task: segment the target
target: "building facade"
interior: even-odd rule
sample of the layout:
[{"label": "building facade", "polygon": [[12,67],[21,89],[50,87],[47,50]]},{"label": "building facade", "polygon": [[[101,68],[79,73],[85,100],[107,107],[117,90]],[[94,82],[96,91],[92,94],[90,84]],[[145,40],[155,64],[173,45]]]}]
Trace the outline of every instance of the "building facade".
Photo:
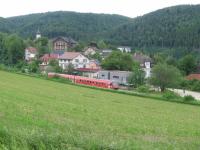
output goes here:
[{"label": "building facade", "polygon": [[97,60],[90,60],[88,64],[86,64],[86,68],[95,69],[101,69],[100,62]]},{"label": "building facade", "polygon": [[75,69],[78,68],[86,68],[86,66],[89,62],[89,59],[80,53],[74,52],[65,52],[64,54],[59,57],[59,65],[62,69],[66,69],[69,64],[72,64]]},{"label": "building facade", "polygon": [[36,40],[41,38],[42,37],[40,32],[38,28],[38,30],[36,34]]},{"label": "building facade", "polygon": [[48,65],[51,60],[58,60],[59,56],[60,55],[51,53],[49,54],[44,54],[40,59],[42,63],[41,65]]},{"label": "building facade", "polygon": [[119,84],[128,84],[128,78],[131,74],[131,72],[127,71],[114,71],[106,70],[102,70],[98,72],[98,78],[101,79],[105,79],[110,80]]},{"label": "building facade", "polygon": [[141,68],[144,70],[145,74],[145,78],[149,78],[151,75],[152,61],[152,59],[148,56],[138,52],[134,54],[133,55],[133,60],[139,63]]},{"label": "building facade", "polygon": [[70,48],[74,47],[74,46],[78,43],[71,38],[65,37],[57,37],[58,38],[54,38],[52,41],[52,46],[54,51],[66,51]]},{"label": "building facade", "polygon": [[38,53],[38,50],[36,48],[32,47],[29,47],[25,49],[25,60],[28,61],[35,60]]},{"label": "building facade", "polygon": [[84,50],[84,55],[86,55],[87,56],[96,54],[96,53],[98,49],[96,47],[88,46],[90,47],[86,47]]},{"label": "building facade", "polygon": [[122,52],[129,53],[131,53],[131,47],[127,46],[119,46],[120,47],[116,48]]},{"label": "building facade", "polygon": [[98,72],[101,70],[99,69],[85,68],[79,68],[75,70],[82,76],[90,78],[96,78],[97,80],[98,76]]},{"label": "building facade", "polygon": [[112,55],[110,54],[114,51],[111,49],[102,49],[100,50],[99,51],[100,56],[101,54],[102,59],[104,59],[110,55]]}]

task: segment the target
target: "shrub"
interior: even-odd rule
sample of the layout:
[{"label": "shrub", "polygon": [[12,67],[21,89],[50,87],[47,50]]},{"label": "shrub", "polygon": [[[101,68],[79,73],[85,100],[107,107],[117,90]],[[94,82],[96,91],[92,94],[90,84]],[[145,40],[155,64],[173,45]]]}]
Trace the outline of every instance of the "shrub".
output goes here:
[{"label": "shrub", "polygon": [[163,93],[163,98],[167,100],[171,100],[181,98],[173,92],[171,91],[167,91]]},{"label": "shrub", "polygon": [[141,85],[143,86],[139,86],[136,90],[141,93],[149,93],[150,91],[150,87],[147,85]]},{"label": "shrub", "polygon": [[196,91],[200,91],[200,81],[195,81],[197,82],[194,82],[191,88],[191,90]]},{"label": "shrub", "polygon": [[[184,80],[183,83],[180,84],[180,88],[184,88],[189,90],[196,91],[200,92],[200,81],[195,79],[193,80]],[[183,85],[184,82],[184,87]]]},{"label": "shrub", "polygon": [[196,100],[193,96],[189,95],[185,96],[184,97],[184,101],[188,102],[191,101],[195,101]]},{"label": "shrub", "polygon": [[0,64],[0,70],[6,70],[6,66],[4,64]]}]

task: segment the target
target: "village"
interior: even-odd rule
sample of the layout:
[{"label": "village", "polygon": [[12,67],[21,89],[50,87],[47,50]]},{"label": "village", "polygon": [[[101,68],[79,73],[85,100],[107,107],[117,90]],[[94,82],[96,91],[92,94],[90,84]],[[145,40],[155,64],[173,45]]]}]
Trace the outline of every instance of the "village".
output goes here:
[{"label": "village", "polygon": [[0,150],[166,150],[200,150],[200,28],[200,5],[198,0],[166,1],[153,1],[109,0],[68,0],[47,0],[43,1],[25,0],[2,0],[0,22]]},{"label": "village", "polygon": [[[100,54],[100,55],[103,60],[109,56],[114,50],[110,49],[99,49],[96,43],[91,42],[88,46],[84,48],[83,52],[73,52],[68,49],[72,48],[78,44],[76,41],[69,37],[64,37],[60,36],[50,40],[51,48],[52,50],[48,53],[45,54],[39,58],[40,62],[39,66],[42,73],[46,73],[50,71],[48,70],[49,66],[49,62],[53,60],[57,61],[59,63],[59,67],[63,70],[68,70],[72,71],[67,73],[69,74],[76,75],[80,75],[85,77],[97,79],[103,79],[112,81],[117,83],[121,85],[128,85],[128,79],[131,74],[131,71],[111,70],[106,70],[101,68],[101,62],[97,59],[91,59],[91,56],[95,55],[96,53]],[[127,46],[120,46],[116,49],[122,53],[127,53],[131,54],[133,60],[137,62],[145,74],[145,78],[149,78],[151,74],[152,63],[152,59],[148,56],[141,53],[142,52],[131,53],[131,47]],[[27,47],[25,50],[25,60],[29,63],[37,59],[38,52],[37,48],[33,47]],[[42,36],[39,30],[36,35],[36,39],[40,39]]]}]

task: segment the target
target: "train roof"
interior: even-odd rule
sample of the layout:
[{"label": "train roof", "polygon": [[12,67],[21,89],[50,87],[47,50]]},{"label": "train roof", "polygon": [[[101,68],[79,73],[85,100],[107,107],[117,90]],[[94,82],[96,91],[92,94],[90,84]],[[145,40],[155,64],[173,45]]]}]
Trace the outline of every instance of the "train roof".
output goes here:
[{"label": "train roof", "polygon": [[68,77],[72,79],[75,77],[75,79],[87,80],[95,82],[99,82],[108,83],[108,84],[113,82],[109,80],[99,79],[90,78],[81,76],[77,76],[65,74],[59,74],[63,77]]}]

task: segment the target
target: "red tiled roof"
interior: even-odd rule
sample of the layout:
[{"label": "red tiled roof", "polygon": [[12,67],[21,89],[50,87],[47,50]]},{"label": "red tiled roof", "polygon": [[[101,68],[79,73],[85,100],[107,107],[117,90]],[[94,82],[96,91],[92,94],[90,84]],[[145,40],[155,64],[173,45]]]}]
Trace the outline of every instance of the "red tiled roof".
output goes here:
[{"label": "red tiled roof", "polygon": [[58,59],[59,58],[59,54],[44,54],[40,59],[44,62],[48,62],[50,60],[54,59]]},{"label": "red tiled roof", "polygon": [[37,53],[37,49],[33,47],[29,47],[25,49],[32,53]]},{"label": "red tiled roof", "polygon": [[75,58],[80,55],[81,55],[81,53],[75,52],[65,52],[64,54],[59,57],[59,59],[64,59],[71,60]]},{"label": "red tiled roof", "polygon": [[186,77],[188,80],[194,80],[192,79],[200,80],[200,74],[191,74]]},{"label": "red tiled roof", "polygon": [[86,68],[78,68],[75,70],[79,71],[84,72],[98,72],[100,69]]}]

